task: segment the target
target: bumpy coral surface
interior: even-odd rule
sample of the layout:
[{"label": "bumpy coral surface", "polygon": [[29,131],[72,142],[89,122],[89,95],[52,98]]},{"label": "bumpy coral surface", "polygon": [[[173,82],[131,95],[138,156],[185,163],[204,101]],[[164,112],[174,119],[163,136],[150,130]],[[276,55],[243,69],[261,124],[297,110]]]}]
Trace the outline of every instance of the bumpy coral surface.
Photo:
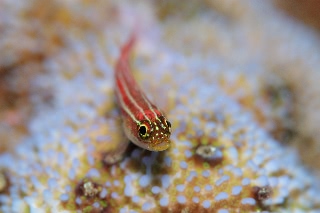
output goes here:
[{"label": "bumpy coral surface", "polygon": [[[14,148],[5,145],[0,155],[0,212],[220,212],[320,212],[320,184],[314,172],[301,163],[298,152],[292,142],[297,136],[292,132],[304,133],[310,137],[314,146],[320,146],[314,129],[319,126],[312,118],[316,118],[313,104],[308,108],[304,117],[295,94],[302,94],[307,90],[297,85],[297,76],[302,76],[303,71],[296,69],[296,75],[289,77],[289,68],[281,72],[279,67],[281,63],[293,65],[292,58],[299,58],[301,67],[320,64],[316,59],[320,52],[307,45],[319,42],[310,30],[285,18],[269,3],[250,1],[192,1],[192,7],[180,7],[179,1],[163,2],[138,1],[134,3],[125,1],[55,1],[45,4],[35,0],[26,5],[3,0],[0,4],[3,18],[17,23],[13,27],[3,20],[0,27],[9,32],[11,28],[18,32],[2,38],[0,67],[8,74],[13,69],[22,70],[31,63],[37,69],[31,73],[32,79],[26,85],[30,95],[12,110],[5,103],[1,110],[4,116],[2,128],[18,131],[16,125],[26,115],[24,137],[11,136],[1,139],[1,144],[14,144]],[[166,114],[172,125],[171,147],[163,152],[150,152],[129,144],[123,133],[119,113],[114,95],[113,70],[121,46],[138,24],[141,33],[132,58],[132,66],[135,77],[144,91]],[[297,48],[302,45],[309,54],[314,53],[314,58],[310,59],[300,53],[279,54],[291,46]],[[312,69],[307,69],[306,80],[318,75]],[[309,125],[304,127],[294,123],[296,118],[302,120]],[[310,93],[317,93],[316,83],[310,83]],[[26,36],[28,42],[21,45],[15,41]],[[13,75],[5,82],[19,82],[19,78]],[[319,97],[314,95],[314,102],[319,101]],[[22,90],[21,84],[13,84]],[[293,39],[289,38],[291,34],[296,34]]]}]

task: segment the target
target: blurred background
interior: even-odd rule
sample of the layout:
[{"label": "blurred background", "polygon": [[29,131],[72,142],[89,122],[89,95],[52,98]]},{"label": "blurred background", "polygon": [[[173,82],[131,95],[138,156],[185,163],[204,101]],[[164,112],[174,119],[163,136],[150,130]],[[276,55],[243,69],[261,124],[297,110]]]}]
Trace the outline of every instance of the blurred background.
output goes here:
[{"label": "blurred background", "polygon": [[[135,66],[141,69],[135,74],[144,89],[154,95],[164,104],[160,106],[170,112],[175,110],[175,103],[181,103],[191,97],[202,103],[206,98],[197,96],[197,88],[188,95],[173,93],[178,96],[172,102],[170,95],[164,96],[161,91],[175,91],[186,83],[173,78],[170,74],[175,72],[188,75],[186,82],[192,84],[191,80],[202,77],[211,84],[218,87],[235,102],[251,113],[257,123],[282,146],[294,150],[304,166],[320,177],[320,130],[320,84],[320,2],[316,0],[273,0],[272,3],[263,1],[211,0],[188,0],[182,4],[181,0],[123,1],[112,0],[108,1],[65,1],[59,0],[46,2],[38,0],[28,2],[0,0],[0,157],[7,160],[0,163],[0,190],[9,192],[8,187],[1,187],[1,173],[2,180],[18,173],[11,164],[10,158],[16,158],[21,168],[31,168],[36,160],[40,169],[50,163],[43,159],[34,160],[48,147],[59,150],[69,146],[61,144],[55,148],[54,143],[64,143],[55,134],[59,135],[60,131],[78,138],[84,130],[91,129],[85,124],[99,117],[112,123],[114,118],[113,79],[113,66],[118,56],[120,47],[138,22],[143,38],[136,49],[138,54]],[[143,72],[144,66],[151,68],[158,77],[157,81],[152,81],[153,77],[152,72]],[[78,144],[83,151],[90,146]],[[52,142],[46,140],[52,132]],[[22,143],[34,144],[23,148]],[[14,179],[23,185],[24,181]],[[49,132],[54,125],[55,131]],[[24,151],[31,149],[32,153]],[[24,165],[29,160],[30,165]],[[109,134],[113,137],[113,130]]]}]

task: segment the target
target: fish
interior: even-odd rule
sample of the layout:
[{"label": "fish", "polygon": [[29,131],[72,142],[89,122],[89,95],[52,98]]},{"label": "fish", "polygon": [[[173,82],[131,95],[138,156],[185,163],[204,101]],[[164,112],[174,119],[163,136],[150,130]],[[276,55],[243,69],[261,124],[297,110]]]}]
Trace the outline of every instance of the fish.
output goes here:
[{"label": "fish", "polygon": [[132,69],[130,65],[130,54],[137,39],[136,35],[132,34],[127,41],[122,47],[120,51],[119,57],[116,62],[114,74],[115,84],[115,91],[117,100],[120,110],[122,121],[122,127],[127,138],[136,145],[144,149],[151,151],[164,151],[170,147],[171,125],[162,111],[154,104],[150,101],[141,89],[134,78],[132,73]]}]

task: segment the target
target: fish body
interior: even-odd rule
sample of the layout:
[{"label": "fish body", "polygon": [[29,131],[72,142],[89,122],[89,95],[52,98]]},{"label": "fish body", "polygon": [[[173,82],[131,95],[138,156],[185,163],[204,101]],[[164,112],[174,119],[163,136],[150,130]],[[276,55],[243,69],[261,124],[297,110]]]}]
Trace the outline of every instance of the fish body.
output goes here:
[{"label": "fish body", "polygon": [[171,124],[157,106],[150,101],[139,87],[132,74],[129,61],[129,56],[136,40],[136,38],[133,34],[122,48],[115,67],[115,89],[118,102],[121,112],[124,132],[130,141],[143,148],[152,151],[162,151],[170,147]]}]

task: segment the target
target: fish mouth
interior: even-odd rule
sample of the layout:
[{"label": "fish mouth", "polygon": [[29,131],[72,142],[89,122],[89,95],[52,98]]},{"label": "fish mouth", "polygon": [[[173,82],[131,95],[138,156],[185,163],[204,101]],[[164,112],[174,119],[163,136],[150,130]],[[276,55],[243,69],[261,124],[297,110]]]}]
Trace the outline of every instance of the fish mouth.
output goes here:
[{"label": "fish mouth", "polygon": [[170,141],[165,141],[158,143],[150,147],[150,151],[163,151],[169,148],[170,146]]}]

